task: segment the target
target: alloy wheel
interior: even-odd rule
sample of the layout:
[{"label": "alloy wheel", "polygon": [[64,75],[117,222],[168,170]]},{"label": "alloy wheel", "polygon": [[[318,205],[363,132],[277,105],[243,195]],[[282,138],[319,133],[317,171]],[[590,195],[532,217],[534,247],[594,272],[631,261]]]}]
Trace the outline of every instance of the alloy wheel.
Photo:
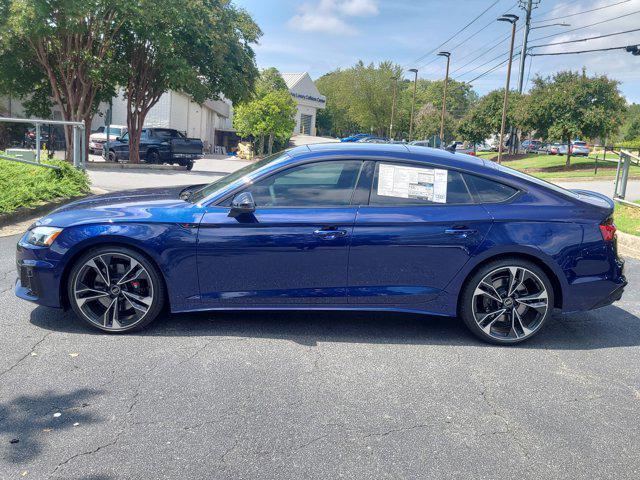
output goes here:
[{"label": "alloy wheel", "polygon": [[154,299],[154,286],[148,271],[141,263],[127,254],[115,253],[102,253],[87,260],[78,271],[73,284],[73,295],[77,306],[85,318],[102,329],[115,331],[131,329],[143,320],[153,305]]},{"label": "alloy wheel", "polygon": [[532,335],[539,327],[544,319],[549,308],[549,297],[544,284],[538,276],[528,269],[520,266],[505,266],[493,270],[482,279],[476,287],[472,299],[472,310],[474,319],[484,333],[498,340],[521,340]]}]

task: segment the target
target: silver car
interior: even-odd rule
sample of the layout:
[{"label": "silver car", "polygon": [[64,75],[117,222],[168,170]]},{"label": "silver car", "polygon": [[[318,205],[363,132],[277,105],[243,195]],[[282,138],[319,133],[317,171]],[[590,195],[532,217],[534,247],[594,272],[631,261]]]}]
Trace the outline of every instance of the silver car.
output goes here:
[{"label": "silver car", "polygon": [[571,154],[575,156],[588,156],[590,152],[589,147],[588,147],[586,142],[580,141],[573,141],[572,144],[571,150]]}]

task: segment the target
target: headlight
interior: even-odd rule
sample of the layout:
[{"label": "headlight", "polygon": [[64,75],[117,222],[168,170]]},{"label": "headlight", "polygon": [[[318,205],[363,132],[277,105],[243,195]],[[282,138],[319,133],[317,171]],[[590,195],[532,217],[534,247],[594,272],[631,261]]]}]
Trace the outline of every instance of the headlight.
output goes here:
[{"label": "headlight", "polygon": [[62,232],[62,228],[43,226],[38,226],[28,231],[27,242],[33,245],[38,246],[50,246],[61,232]]}]

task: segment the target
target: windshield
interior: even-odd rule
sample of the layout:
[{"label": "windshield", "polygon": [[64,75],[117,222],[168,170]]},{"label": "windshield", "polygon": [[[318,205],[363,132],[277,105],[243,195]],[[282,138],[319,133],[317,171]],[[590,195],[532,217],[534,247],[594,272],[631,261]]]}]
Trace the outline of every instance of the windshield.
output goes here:
[{"label": "windshield", "polygon": [[288,156],[285,152],[279,152],[254,163],[248,165],[212,183],[193,193],[188,200],[195,203],[209,196],[213,193],[231,184],[257,170],[271,163],[277,162]]},{"label": "windshield", "polygon": [[110,136],[121,136],[123,132],[123,129],[121,128],[114,127],[110,127],[107,129],[104,130],[106,131],[102,132],[106,135],[107,133],[107,131]]}]

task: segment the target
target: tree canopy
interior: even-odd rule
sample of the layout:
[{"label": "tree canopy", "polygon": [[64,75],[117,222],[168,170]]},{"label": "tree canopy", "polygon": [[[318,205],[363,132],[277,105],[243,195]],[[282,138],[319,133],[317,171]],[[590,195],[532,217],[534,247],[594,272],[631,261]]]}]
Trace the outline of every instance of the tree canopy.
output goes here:
[{"label": "tree canopy", "polygon": [[171,89],[185,93],[198,103],[208,99],[217,99],[221,94],[237,102],[247,98],[253,88],[258,73],[254,61],[254,53],[250,44],[256,42],[261,32],[246,12],[223,0],[141,0],[135,3],[135,14],[128,17],[119,37],[118,50],[124,54],[120,83],[125,86],[124,94],[127,100],[129,140],[129,158],[132,163],[138,163],[139,142],[141,131],[149,111],[160,99],[163,93]]},{"label": "tree canopy", "polygon": [[286,85],[282,79],[277,69],[271,68],[262,71],[257,82],[257,87],[252,98],[240,104],[235,108],[234,119],[234,126],[241,137],[252,137],[259,142],[259,154],[264,153],[264,147],[265,137],[268,137],[268,154],[272,153],[274,141],[283,146],[287,144],[295,127],[296,106]]},{"label": "tree canopy", "polygon": [[[535,78],[526,103],[526,122],[540,137],[561,139],[567,143],[576,137],[585,138],[605,137],[616,132],[622,122],[626,108],[626,103],[618,89],[618,82],[603,75],[590,77],[584,72],[563,71],[546,78],[540,77]],[[570,164],[571,149],[567,149],[567,165]]]}]

